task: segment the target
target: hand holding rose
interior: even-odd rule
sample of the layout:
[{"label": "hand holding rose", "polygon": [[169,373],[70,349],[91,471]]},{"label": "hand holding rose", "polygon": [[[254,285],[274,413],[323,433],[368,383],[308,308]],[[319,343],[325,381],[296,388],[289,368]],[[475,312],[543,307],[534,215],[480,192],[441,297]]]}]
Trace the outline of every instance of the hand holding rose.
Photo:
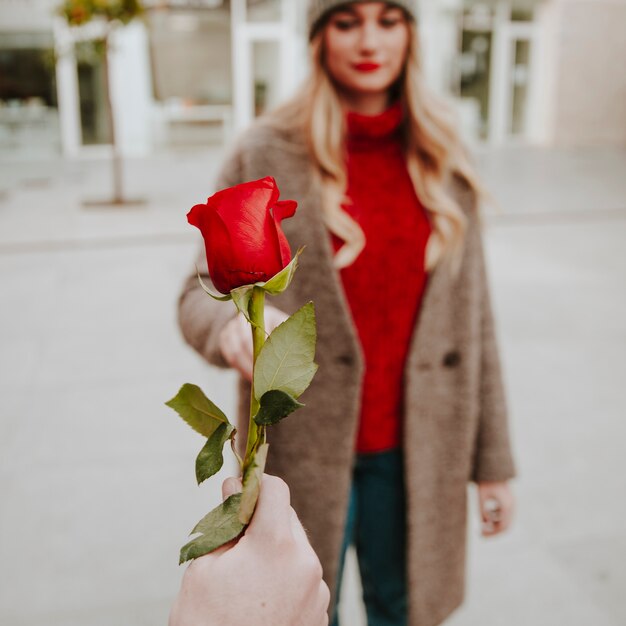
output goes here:
[{"label": "hand holding rose", "polygon": [[[322,579],[322,568],[290,503],[289,489],[280,478],[264,475],[256,512],[244,536],[234,545],[229,544],[193,561],[185,573],[180,591],[171,612],[169,626],[328,626],[327,612],[330,596],[328,588]],[[235,479],[228,479],[223,486],[224,497],[241,490],[241,482]]]}]

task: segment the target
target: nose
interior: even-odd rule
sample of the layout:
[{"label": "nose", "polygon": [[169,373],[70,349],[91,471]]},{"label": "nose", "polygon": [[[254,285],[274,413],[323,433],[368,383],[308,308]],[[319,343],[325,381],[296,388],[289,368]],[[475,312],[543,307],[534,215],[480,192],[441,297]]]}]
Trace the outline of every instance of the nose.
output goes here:
[{"label": "nose", "polygon": [[372,20],[368,20],[362,25],[360,43],[361,52],[364,54],[371,54],[375,52],[379,44],[379,27],[376,21]]}]

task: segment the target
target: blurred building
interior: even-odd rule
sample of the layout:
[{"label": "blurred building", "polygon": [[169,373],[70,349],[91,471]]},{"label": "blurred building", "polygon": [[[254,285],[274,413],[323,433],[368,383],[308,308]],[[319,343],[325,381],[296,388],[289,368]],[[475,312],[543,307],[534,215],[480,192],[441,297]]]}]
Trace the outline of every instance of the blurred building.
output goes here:
[{"label": "blurred building", "polygon": [[[470,139],[495,143],[520,142],[547,145],[626,145],[626,0],[422,0],[420,32],[427,75],[434,89],[454,97],[465,134]],[[162,147],[222,141],[247,124],[251,119],[289,95],[307,74],[305,0],[145,0],[145,18],[117,31],[110,59],[113,97],[121,146],[126,154],[143,154]],[[87,43],[102,34],[102,26],[94,22],[80,29],[70,29],[54,13],[58,0],[0,0],[0,149],[13,153],[63,153],[70,156],[97,154],[107,148],[108,130],[104,108],[102,62]]]}]

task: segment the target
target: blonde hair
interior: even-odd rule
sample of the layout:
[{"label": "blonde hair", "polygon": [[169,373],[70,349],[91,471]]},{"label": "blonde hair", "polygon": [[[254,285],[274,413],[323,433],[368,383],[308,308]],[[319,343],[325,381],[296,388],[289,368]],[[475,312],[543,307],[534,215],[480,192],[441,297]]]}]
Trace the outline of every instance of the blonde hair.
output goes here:
[{"label": "blonde hair", "polygon": [[[405,144],[407,168],[417,195],[428,213],[432,229],[427,246],[425,264],[428,271],[443,260],[449,261],[452,269],[459,268],[467,219],[462,209],[446,189],[449,175],[459,174],[478,196],[486,195],[470,163],[459,136],[450,107],[428,89],[423,76],[415,23],[409,21],[410,41],[405,67],[398,82],[399,94],[405,113]],[[265,122],[283,127],[294,125],[304,132],[315,167],[322,181],[322,207],[325,224],[330,231],[345,242],[334,257],[334,266],[341,268],[350,265],[359,255],[365,245],[365,236],[359,225],[341,206],[347,202],[345,195],[347,183],[345,160],[345,116],[337,90],[324,66],[323,29],[311,41],[312,75],[295,97],[269,115]]]}]

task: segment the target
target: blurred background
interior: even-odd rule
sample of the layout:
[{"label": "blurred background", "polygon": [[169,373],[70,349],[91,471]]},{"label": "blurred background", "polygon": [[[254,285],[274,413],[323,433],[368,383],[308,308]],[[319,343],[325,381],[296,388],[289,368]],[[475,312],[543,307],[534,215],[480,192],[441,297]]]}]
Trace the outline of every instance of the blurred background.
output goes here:
[{"label": "blurred background", "polygon": [[[191,269],[199,241],[184,217],[189,208],[212,193],[215,174],[230,143],[251,120],[292,93],[308,72],[303,0],[144,0],[145,13],[112,33],[106,63],[91,43],[104,37],[107,24],[95,19],[77,29],[55,12],[58,0],[0,0],[0,623],[4,626],[135,626],[164,623],[183,571],[176,562],[187,532],[219,499],[220,479],[198,489],[192,464],[203,442],[164,404],[185,381],[197,383],[228,413],[234,413],[234,376],[206,365],[181,341],[176,324],[176,299],[184,278]],[[507,537],[481,541],[474,500],[471,513],[467,603],[448,623],[452,626],[616,626],[626,624],[626,463],[624,456],[626,401],[626,79],[626,0],[422,0],[420,27],[426,74],[433,88],[454,102],[461,129],[501,210],[485,207],[485,238],[519,469],[517,521]],[[111,119],[107,111],[107,64],[118,154],[123,157],[124,202],[112,204]],[[364,626],[354,560],[349,562],[343,611],[346,626]]]}]

